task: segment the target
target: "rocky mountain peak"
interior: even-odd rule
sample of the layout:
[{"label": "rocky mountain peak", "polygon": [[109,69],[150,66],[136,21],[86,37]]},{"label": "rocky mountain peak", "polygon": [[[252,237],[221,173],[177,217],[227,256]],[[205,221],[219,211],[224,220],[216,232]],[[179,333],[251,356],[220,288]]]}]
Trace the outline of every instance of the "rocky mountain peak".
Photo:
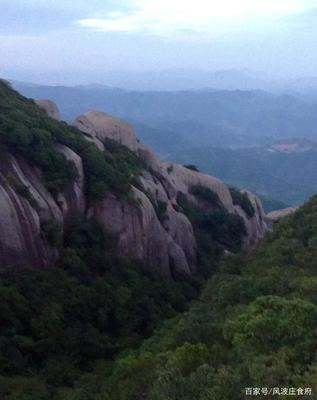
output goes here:
[{"label": "rocky mountain peak", "polygon": [[[218,179],[189,169],[174,163],[161,162],[151,150],[139,142],[132,128],[127,124],[105,113],[92,111],[78,117],[73,124],[78,130],[55,121],[59,118],[58,108],[52,102],[45,100],[36,103],[54,120],[55,141],[49,142],[49,135],[44,139],[48,141],[42,151],[50,151],[50,158],[66,165],[64,169],[59,166],[61,178],[56,179],[41,158],[33,157],[23,147],[20,152],[15,151],[1,164],[0,177],[0,269],[22,268],[26,265],[41,267],[52,266],[59,256],[59,249],[47,233],[58,228],[62,235],[70,220],[76,215],[95,220],[116,239],[118,255],[136,259],[151,267],[158,267],[167,278],[178,272],[191,274],[196,270],[203,239],[205,247],[216,247],[221,251],[237,249],[250,249],[265,233],[268,229],[260,201],[251,193],[234,192]],[[13,102],[27,108],[27,114],[36,120],[38,113],[37,107],[19,97],[12,91]],[[52,119],[45,120],[45,129],[51,129]],[[18,135],[14,149],[20,144]]]}]

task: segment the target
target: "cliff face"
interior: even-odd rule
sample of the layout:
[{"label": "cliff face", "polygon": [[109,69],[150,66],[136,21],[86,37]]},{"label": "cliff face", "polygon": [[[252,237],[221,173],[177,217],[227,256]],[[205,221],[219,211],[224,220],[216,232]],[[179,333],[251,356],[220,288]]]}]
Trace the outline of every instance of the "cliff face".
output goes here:
[{"label": "cliff face", "polygon": [[[141,260],[149,265],[158,266],[164,275],[169,276],[178,270],[190,275],[197,268],[197,241],[195,236],[193,223],[179,203],[180,194],[199,210],[211,209],[215,206],[191,192],[193,187],[204,188],[215,194],[222,208],[231,215],[239,215],[243,220],[246,228],[242,238],[242,247],[246,250],[255,245],[267,230],[264,214],[259,200],[249,192],[245,194],[253,204],[254,212],[252,216],[248,215],[240,205],[234,205],[230,191],[226,185],[217,179],[191,170],[177,164],[160,162],[151,151],[139,142],[130,126],[103,113],[91,112],[78,118],[73,124],[78,128],[77,134],[96,144],[99,149],[103,151],[105,139],[112,139],[127,147],[141,160],[143,167],[138,178],[138,184],[132,185],[130,197],[121,197],[110,190],[102,198],[92,202],[86,197],[86,180],[90,178],[85,175],[82,157],[73,150],[63,144],[55,144],[56,150],[75,165],[77,173],[76,179],[65,187],[62,192],[54,195],[45,188],[43,172],[22,157],[11,154],[9,158],[1,158],[0,183],[0,269],[24,268],[25,266],[48,267],[58,259],[59,253],[56,247],[43,233],[43,227],[57,225],[63,230],[73,215],[83,215],[94,218],[117,238],[118,254]],[[58,111],[56,106],[50,102],[45,101],[38,104],[52,117],[58,118]]]}]

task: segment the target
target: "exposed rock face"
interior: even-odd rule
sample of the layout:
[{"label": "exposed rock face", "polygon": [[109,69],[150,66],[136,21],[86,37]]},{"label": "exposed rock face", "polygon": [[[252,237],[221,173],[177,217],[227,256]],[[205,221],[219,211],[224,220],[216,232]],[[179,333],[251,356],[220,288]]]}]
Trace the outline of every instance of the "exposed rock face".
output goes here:
[{"label": "exposed rock face", "polygon": [[81,158],[73,151],[69,148],[60,144],[56,146],[60,152],[64,155],[66,159],[73,162],[76,168],[78,176],[75,182],[62,193],[59,195],[58,200],[59,205],[62,210],[65,217],[69,217],[71,214],[78,213],[84,213],[86,209],[86,201],[84,193],[85,183],[85,179],[83,165]]},{"label": "exposed rock face", "polygon": [[251,249],[256,245],[260,238],[264,236],[268,229],[266,222],[266,216],[263,209],[260,199],[252,193],[247,191],[243,191],[248,197],[252,204],[255,211],[253,218],[248,218],[242,209],[239,205],[235,205],[234,207],[236,211],[243,219],[247,230],[247,234],[243,241],[243,248],[246,252]]},{"label": "exposed rock face", "polygon": [[291,207],[288,208],[271,212],[266,215],[267,220],[272,223],[278,222],[279,220],[288,216],[296,212],[297,208]]},{"label": "exposed rock face", "polygon": [[58,120],[60,120],[60,114],[57,106],[53,101],[49,100],[37,100],[36,103],[39,107],[45,111],[51,118]]},{"label": "exposed rock face", "polygon": [[[96,207],[91,210],[92,214],[115,234],[118,240],[118,249],[120,254],[124,256],[128,256],[145,261],[151,265],[158,265],[166,276],[170,275],[173,268],[186,273],[190,273],[190,268],[195,266],[195,260],[187,260],[184,250],[162,226],[158,219],[152,204],[144,193],[134,188],[134,197],[138,203],[137,205],[120,201],[115,197],[111,195],[106,198]],[[187,234],[184,232],[191,247],[195,249],[195,241],[192,230],[189,230]],[[188,263],[192,261],[191,265]]]},{"label": "exposed rock face", "polygon": [[[201,207],[196,197],[190,194],[190,187],[197,185],[210,189],[217,194],[223,206],[230,213],[241,215],[246,224],[247,234],[243,240],[243,247],[248,250],[263,236],[267,229],[263,211],[259,200],[249,192],[248,195],[255,208],[255,216],[249,219],[240,207],[234,206],[228,186],[216,178],[193,171],[173,163],[164,163],[158,160],[154,153],[139,142],[130,126],[104,113],[90,112],[76,119],[74,125],[81,130],[87,140],[94,142],[100,149],[104,149],[103,141],[107,138],[113,139],[126,146],[140,157],[146,166],[140,177],[141,188],[132,187],[133,195],[130,200],[119,198],[111,192],[101,200],[89,205],[85,195],[85,178],[82,160],[73,150],[61,145],[57,145],[58,150],[76,166],[78,178],[55,198],[46,190],[42,182],[41,172],[30,166],[22,160],[12,159],[0,174],[0,269],[17,267],[27,264],[40,267],[46,267],[56,260],[58,253],[41,237],[41,223],[52,220],[57,221],[63,228],[71,216],[77,213],[94,217],[117,238],[119,255],[140,259],[149,265],[158,266],[165,276],[171,276],[176,270],[189,274],[195,271],[197,262],[197,245],[193,227],[188,218],[177,207],[177,197],[180,192],[187,197],[189,201]],[[58,108],[50,102],[43,101],[38,103],[52,118],[58,118]]]},{"label": "exposed rock face", "polygon": [[[51,219],[62,222],[62,213],[50,195],[41,183],[39,171],[30,167],[22,161],[12,160],[11,169],[0,172],[0,270],[12,268],[19,268],[23,266],[48,267],[57,257],[57,251],[48,245],[41,236],[40,221],[47,221]],[[29,195],[21,194],[21,187],[27,188]],[[34,202],[30,201],[31,195]]]},{"label": "exposed rock face", "polygon": [[138,142],[132,128],[127,124],[117,119],[102,112],[95,112],[91,111],[77,118],[73,124],[89,137],[99,148],[103,148],[103,142],[105,138],[109,138],[118,142],[123,145],[127,146],[131,151],[136,151],[138,147]]}]

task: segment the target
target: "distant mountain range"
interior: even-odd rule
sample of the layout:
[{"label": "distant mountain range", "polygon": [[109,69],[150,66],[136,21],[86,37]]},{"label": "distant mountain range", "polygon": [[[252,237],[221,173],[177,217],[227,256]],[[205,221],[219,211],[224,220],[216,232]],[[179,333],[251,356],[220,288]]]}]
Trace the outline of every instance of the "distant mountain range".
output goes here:
[{"label": "distant mountain range", "polygon": [[88,86],[87,82],[91,81],[91,77],[87,76],[87,73],[76,71],[76,75],[70,72],[56,71],[39,71],[36,75],[20,69],[10,70],[4,70],[2,67],[2,75],[22,81],[31,81],[35,78],[37,82],[46,82],[50,85],[61,85],[74,86],[80,82],[90,88],[105,87],[119,87],[127,90],[140,91],[168,91],[191,90],[200,90],[203,88],[212,88],[218,90],[261,90],[278,93],[293,93],[291,92],[303,93],[310,92],[317,89],[317,76],[305,76],[298,78],[282,77],[272,76],[260,71],[255,71],[248,69],[226,69],[213,71],[202,69],[178,69],[152,70],[135,71],[131,70],[124,70],[95,72],[94,77],[96,83]]},{"label": "distant mountain range", "polygon": [[[50,98],[59,105],[63,119],[72,120],[78,115],[88,110],[95,109],[104,111],[129,121],[136,125],[146,126],[157,131],[164,131],[175,136],[177,146],[180,138],[189,146],[196,145],[229,146],[236,147],[268,144],[278,139],[294,137],[303,137],[313,139],[317,137],[317,101],[306,101],[301,98],[291,95],[277,95],[261,91],[221,90],[211,90],[151,92],[141,92],[94,86],[63,87],[39,86],[20,83],[15,83],[15,87],[25,95],[32,98]],[[152,139],[157,142],[157,137]]]},{"label": "distant mountain range", "polygon": [[[159,153],[162,158],[173,160],[186,164],[195,164],[203,171],[218,176],[229,183],[253,190],[271,201],[273,199],[288,205],[298,205],[317,191],[317,155],[315,141],[317,137],[317,102],[313,95],[309,98],[303,95],[275,94],[257,90],[215,90],[169,91],[161,92],[149,91],[145,92],[124,90],[97,85],[71,87],[53,86],[41,86],[15,82],[15,87],[25,95],[32,98],[50,98],[59,105],[63,119],[71,121],[78,115],[88,110],[94,109],[107,112],[131,123],[142,141]],[[217,79],[228,81],[229,71],[216,73]],[[276,208],[276,202],[266,208]],[[232,78],[238,73],[232,71]]]}]

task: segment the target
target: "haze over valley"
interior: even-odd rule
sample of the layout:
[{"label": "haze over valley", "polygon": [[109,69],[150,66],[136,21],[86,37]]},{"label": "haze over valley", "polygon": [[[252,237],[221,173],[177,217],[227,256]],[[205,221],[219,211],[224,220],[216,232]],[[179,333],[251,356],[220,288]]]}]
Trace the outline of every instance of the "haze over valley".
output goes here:
[{"label": "haze over valley", "polygon": [[[313,87],[308,91],[305,86],[299,87],[297,92],[276,92],[272,93],[258,89],[250,90],[229,90],[211,89],[171,91],[137,91],[94,85],[69,87],[65,86],[44,86],[18,82],[14,82],[14,86],[28,97],[52,99],[59,105],[62,119],[69,121],[88,110],[101,110],[129,122],[134,128],[139,138],[146,144],[153,148],[163,159],[188,164],[194,164],[202,171],[219,177],[229,184],[254,191],[260,195],[267,210],[300,205],[317,191],[317,150],[314,142],[317,138],[317,99],[315,100]],[[286,143],[284,148],[277,145],[280,141]],[[230,75],[240,76],[231,72]]]},{"label": "haze over valley", "polygon": [[317,23],[317,0],[0,0],[0,400],[241,400],[259,398],[317,399]]}]

